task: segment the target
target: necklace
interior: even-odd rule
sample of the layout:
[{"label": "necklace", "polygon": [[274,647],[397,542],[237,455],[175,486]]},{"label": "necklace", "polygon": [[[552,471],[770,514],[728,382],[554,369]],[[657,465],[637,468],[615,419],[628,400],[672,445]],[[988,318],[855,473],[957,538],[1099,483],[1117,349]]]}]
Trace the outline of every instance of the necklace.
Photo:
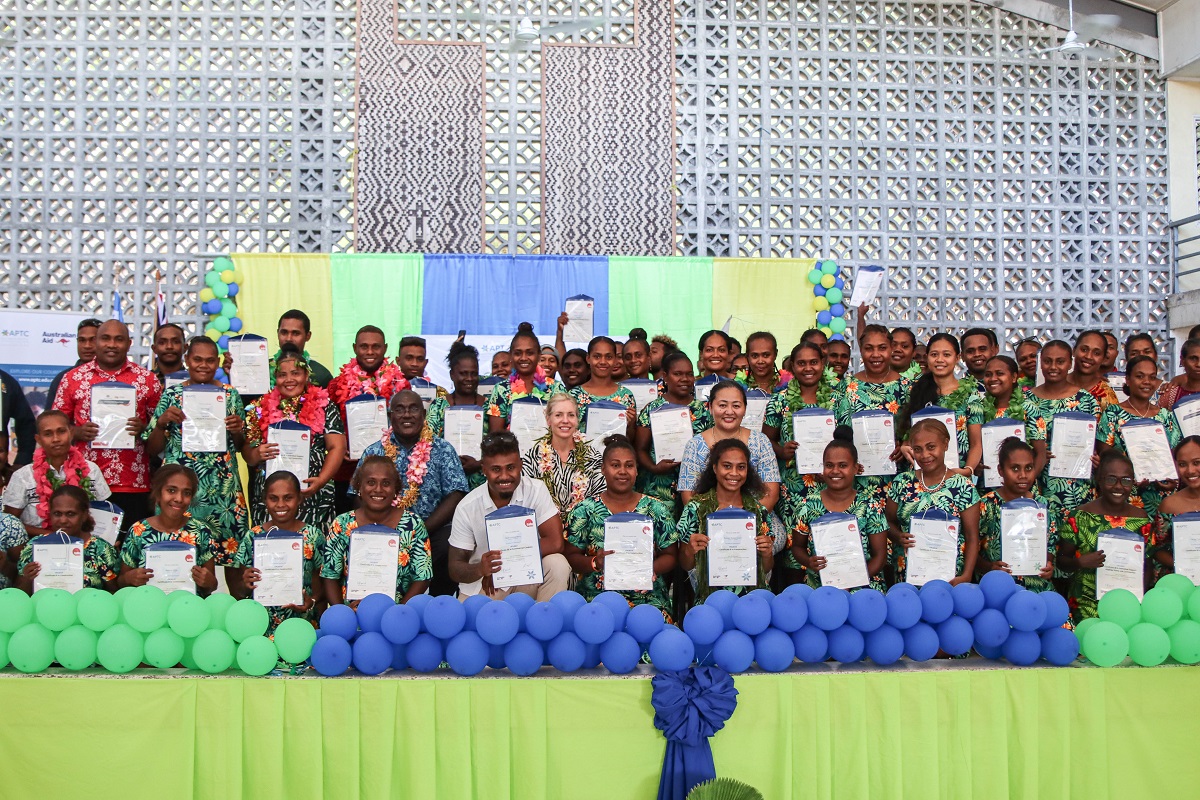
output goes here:
[{"label": "necklace", "polygon": [[921,485],[926,492],[931,492],[935,491],[943,485],[946,479],[948,472],[943,472],[942,478],[933,486],[929,486],[925,481],[924,472],[920,472],[919,479]]},{"label": "necklace", "polygon": [[1144,419],[1150,417],[1150,410],[1153,404],[1148,401],[1144,412],[1138,410],[1134,404],[1132,397],[1125,400],[1129,411]]}]

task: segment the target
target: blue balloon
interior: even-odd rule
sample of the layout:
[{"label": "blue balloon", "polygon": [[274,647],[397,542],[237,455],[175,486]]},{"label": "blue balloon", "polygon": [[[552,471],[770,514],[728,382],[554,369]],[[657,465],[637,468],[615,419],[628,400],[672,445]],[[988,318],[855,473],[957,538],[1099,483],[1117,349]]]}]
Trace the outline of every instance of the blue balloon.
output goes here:
[{"label": "blue balloon", "polygon": [[825,661],[828,655],[828,638],[826,632],[811,624],[807,624],[790,635],[798,658],[805,663],[819,663]]},{"label": "blue balloon", "polygon": [[509,671],[516,675],[524,677],[535,673],[543,666],[544,652],[542,645],[527,633],[518,633],[504,647],[504,661]]},{"label": "blue balloon", "polygon": [[814,286],[813,291],[814,295],[819,297],[826,295],[826,288],[818,284]]},{"label": "blue balloon", "polygon": [[358,604],[357,615],[359,628],[364,632],[380,632],[382,615],[389,609],[396,605],[393,597],[384,594],[376,593],[363,598]]},{"label": "blue balloon", "polygon": [[476,618],[481,608],[492,601],[487,595],[480,594],[468,596],[462,603],[466,616],[466,621],[463,629],[472,631],[476,630]]},{"label": "blue balloon", "polygon": [[486,605],[481,607],[476,617],[476,629],[482,639],[490,645],[507,645],[518,633],[520,622],[519,613],[513,605],[506,602],[491,601]]},{"label": "blue balloon", "polygon": [[865,651],[868,658],[880,666],[886,666],[894,663],[903,656],[905,648],[905,640],[903,634],[892,626],[885,624],[865,635]]},{"label": "blue balloon", "polygon": [[713,659],[718,667],[730,673],[742,672],[749,668],[754,660],[755,652],[754,643],[750,636],[739,630],[727,630],[717,641],[713,648]]},{"label": "blue balloon", "polygon": [[992,608],[985,608],[972,622],[976,643],[988,648],[1000,648],[1011,632],[1011,628],[1004,614],[999,610]]},{"label": "blue balloon", "polygon": [[575,615],[587,602],[581,595],[573,591],[564,591],[552,596],[550,602],[558,606],[563,615],[564,623],[563,631],[573,632]]},{"label": "blue balloon", "polygon": [[641,655],[641,647],[634,637],[627,633],[617,631],[600,648],[600,656],[603,663],[608,670],[615,674],[626,674],[632,671],[640,661]]},{"label": "blue balloon", "polygon": [[548,602],[538,602],[531,606],[525,616],[525,623],[527,632],[539,641],[546,642],[550,641],[562,631],[563,625],[563,613],[557,606]]},{"label": "blue balloon", "polygon": [[850,597],[848,593],[838,588],[827,586],[822,586],[814,591],[808,598],[809,622],[819,628],[828,632],[836,629],[843,625],[848,618],[850,606]]},{"label": "blue balloon", "polygon": [[903,592],[908,592],[919,593],[919,587],[906,582],[898,582],[887,589],[887,594]]},{"label": "blue balloon", "polygon": [[765,602],[770,603],[775,594],[770,589],[764,588],[757,588],[746,593],[746,597],[751,595],[762,598]]},{"label": "blue balloon", "polygon": [[829,337],[831,341],[845,341],[846,337],[841,333],[835,333]]},{"label": "blue balloon", "polygon": [[408,600],[405,605],[417,612],[420,623],[420,628],[421,632],[427,632],[424,620],[424,613],[426,608],[433,601],[433,596],[426,594],[421,594],[413,597]]},{"label": "blue balloon", "polygon": [[1036,662],[1041,654],[1041,640],[1036,631],[1013,630],[1003,644],[1003,654],[1005,659],[1016,666],[1027,666]]},{"label": "blue balloon", "polygon": [[489,655],[488,662],[488,666],[493,669],[502,669],[506,667],[505,658],[505,645],[488,645]]},{"label": "blue balloon", "polygon": [[629,601],[616,591],[605,591],[596,596],[591,602],[603,605],[612,613],[614,621],[614,630],[619,631],[624,630],[627,617],[631,609]]},{"label": "blue balloon", "polygon": [[1055,591],[1047,591],[1036,594],[1044,606],[1046,614],[1045,619],[1038,631],[1045,631],[1063,626],[1069,617],[1069,608],[1066,600]]},{"label": "blue balloon", "polygon": [[239,285],[235,282],[227,285],[228,289],[227,297],[235,297],[240,290]]},{"label": "blue balloon", "polygon": [[865,648],[865,641],[863,635],[857,630],[848,624],[828,633],[829,643],[829,656],[835,660],[844,663],[853,663],[862,659]]},{"label": "blue balloon", "polygon": [[327,635],[318,639],[314,645],[309,659],[310,663],[319,674],[329,677],[337,676],[346,672],[352,662],[352,648],[347,640],[337,635]]},{"label": "blue balloon", "polygon": [[424,628],[440,639],[446,640],[454,637],[463,630],[466,620],[466,613],[462,603],[456,597],[448,595],[436,596],[426,607],[423,614]]},{"label": "blue balloon", "polygon": [[348,641],[354,637],[358,630],[358,621],[354,609],[343,604],[331,605],[324,611],[319,621],[320,629],[324,634],[338,637]]},{"label": "blue balloon", "polygon": [[754,638],[755,660],[760,668],[768,672],[780,672],[790,667],[795,659],[795,649],[792,640],[788,634],[781,630],[774,628],[769,628]]},{"label": "blue balloon", "polygon": [[798,594],[805,598],[807,603],[808,598],[813,593],[813,589],[805,583],[795,583],[788,586],[783,590],[782,594],[789,594],[793,593]]},{"label": "blue balloon", "polygon": [[954,600],[950,584],[944,581],[936,580],[923,585],[919,593],[922,609],[921,617],[922,621],[933,624],[942,622],[950,617],[954,612]]},{"label": "blue balloon", "polygon": [[724,625],[720,612],[705,605],[697,605],[688,610],[683,619],[683,630],[698,648],[714,644],[724,631]]},{"label": "blue balloon", "polygon": [[722,589],[712,593],[705,599],[703,604],[717,610],[721,613],[725,630],[731,630],[736,628],[733,617],[733,607],[739,599],[737,595],[730,591]]},{"label": "blue balloon", "polygon": [[840,290],[844,288],[844,279],[840,275],[835,277],[834,287]]},{"label": "blue balloon", "polygon": [[940,649],[953,657],[967,653],[971,648],[974,638],[974,631],[971,623],[964,618],[956,615],[950,618],[936,626]]},{"label": "blue balloon", "polygon": [[396,671],[400,671],[408,669],[409,667],[406,655],[406,646],[401,644],[395,644],[391,646],[393,652],[391,668]]},{"label": "blue balloon", "polygon": [[1042,632],[1040,636],[1041,644],[1041,655],[1049,663],[1056,666],[1066,666],[1074,662],[1080,651],[1080,645],[1075,632],[1061,627],[1056,627]]},{"label": "blue balloon", "polygon": [[600,665],[602,660],[601,653],[601,645],[597,644],[585,644],[585,658],[583,666],[586,669],[592,669],[596,668]]},{"label": "blue balloon", "polygon": [[991,609],[1002,610],[1009,597],[1019,588],[1010,574],[1001,570],[992,570],[985,574],[979,582],[979,586],[984,595],[986,608]]},{"label": "blue balloon", "polygon": [[582,667],[586,657],[585,642],[572,632],[564,631],[547,644],[547,655],[551,664],[557,669],[563,672],[573,672]]},{"label": "blue balloon", "polygon": [[917,624],[903,632],[904,646],[904,652],[912,661],[922,662],[934,657],[939,649],[939,640],[936,629],[931,625],[924,623]]},{"label": "blue balloon", "polygon": [[237,333],[241,331],[243,326],[243,323],[240,317],[234,317],[230,318],[229,329],[230,332]]},{"label": "blue balloon", "polygon": [[648,604],[642,604],[631,609],[626,619],[626,631],[638,642],[642,644],[648,644],[666,624],[662,614],[657,608]]},{"label": "blue balloon", "polygon": [[923,608],[919,595],[916,591],[889,591],[886,597],[887,610],[886,623],[902,631],[908,629],[920,621]]},{"label": "blue balloon", "polygon": [[849,606],[848,623],[861,632],[866,633],[877,629],[884,624],[888,610],[888,605],[884,595],[879,591],[867,588],[856,592],[850,595]]},{"label": "blue balloon", "polygon": [[829,325],[832,320],[832,316],[829,310],[824,310],[817,313],[817,324],[823,326]]},{"label": "blue balloon", "polygon": [[1003,657],[1003,645],[992,647],[976,642],[974,646],[975,651],[983,658],[993,660],[998,660]]},{"label": "blue balloon", "polygon": [[845,307],[843,303],[836,303],[831,305],[830,312],[833,317],[841,317],[845,315]]},{"label": "blue balloon", "polygon": [[223,350],[228,350],[229,337],[227,335],[223,335],[218,338],[217,343],[218,347]]},{"label": "blue balloon", "polygon": [[789,634],[799,629],[807,622],[808,616],[807,599],[799,593],[785,593],[773,596],[770,602],[771,608],[771,626]]},{"label": "blue balloon", "polygon": [[379,675],[390,667],[394,656],[393,645],[381,634],[377,632],[365,632],[355,640],[352,649],[352,658],[355,669],[365,675]]},{"label": "blue balloon", "polygon": [[686,669],[691,665],[695,657],[695,647],[691,639],[680,630],[672,626],[668,626],[656,636],[649,646],[648,651],[652,662],[657,670],[674,671]]},{"label": "blue balloon", "polygon": [[772,612],[770,603],[759,596],[747,595],[739,598],[733,607],[732,612],[733,621],[736,628],[752,636],[759,634],[770,625]]},{"label": "blue balloon", "polygon": [[1021,588],[1010,596],[1004,606],[1004,615],[1013,629],[1024,632],[1037,631],[1045,621],[1046,611],[1046,606],[1037,594]]},{"label": "blue balloon", "polygon": [[985,598],[979,585],[971,583],[962,583],[952,587],[951,592],[954,602],[954,614],[968,621],[972,620],[985,606]]},{"label": "blue balloon", "polygon": [[432,672],[440,666],[444,656],[443,643],[430,633],[419,633],[406,647],[406,657],[411,667],[416,671],[425,673]]},{"label": "blue balloon", "polygon": [[202,309],[203,313],[210,315],[220,314],[221,306],[220,300],[206,300],[202,305]]},{"label": "blue balloon", "polygon": [[614,616],[606,605],[597,603],[587,603],[576,611],[574,618],[574,631],[585,644],[601,644],[611,636],[616,628]]},{"label": "blue balloon", "polygon": [[463,631],[454,636],[446,646],[446,660],[453,671],[458,675],[467,676],[478,674],[488,664],[489,652],[487,643],[482,640],[476,632],[468,631]]}]

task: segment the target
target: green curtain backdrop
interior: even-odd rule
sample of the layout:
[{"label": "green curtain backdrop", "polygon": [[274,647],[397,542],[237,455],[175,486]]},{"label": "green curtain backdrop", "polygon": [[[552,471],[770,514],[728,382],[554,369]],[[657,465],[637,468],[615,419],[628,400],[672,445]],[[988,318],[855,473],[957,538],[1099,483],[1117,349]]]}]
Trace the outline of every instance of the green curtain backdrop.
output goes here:
[{"label": "green curtain backdrop", "polygon": [[713,327],[713,259],[694,257],[624,257],[610,256],[608,260],[609,278],[609,333],[623,338],[632,327],[643,327],[650,337],[664,332],[677,340],[682,350],[695,358],[697,338],[705,331]]},{"label": "green curtain backdrop", "polygon": [[352,347],[356,331],[365,324],[374,324],[385,331],[389,357],[397,356],[399,340],[405,335],[420,335],[422,329],[423,257],[419,254],[332,254],[331,259],[332,300],[326,302],[332,306],[332,341],[334,361],[328,365],[335,376],[340,367],[354,357]]}]

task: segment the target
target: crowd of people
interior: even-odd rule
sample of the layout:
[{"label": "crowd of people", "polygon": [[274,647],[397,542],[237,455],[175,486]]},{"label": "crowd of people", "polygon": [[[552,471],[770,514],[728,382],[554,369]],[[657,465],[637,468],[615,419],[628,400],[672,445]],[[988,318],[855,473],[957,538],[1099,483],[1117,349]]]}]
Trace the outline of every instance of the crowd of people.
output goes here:
[{"label": "crowd of people", "polygon": [[[385,526],[400,535],[395,597],[401,603],[419,594],[502,597],[515,590],[542,600],[567,590],[591,597],[605,590],[606,520],[615,514],[641,514],[654,529],[651,588],[621,591],[631,604],[649,603],[673,623],[717,588],[708,569],[711,515],[733,507],[753,516],[756,575],[736,592],[803,582],[818,588],[829,561],[816,546],[812,523],[833,512],[856,518],[868,586],[880,589],[906,579],[914,518],[936,508],[957,521],[958,552],[952,583],[976,581],[989,570],[1010,570],[1001,548],[1002,508],[1020,498],[1040,503],[1049,516],[1046,556],[1037,573],[1016,577],[1028,590],[1064,593],[1076,622],[1096,614],[1097,572],[1106,562],[1097,537],[1113,528],[1130,530],[1144,539],[1144,587],[1174,569],[1172,521],[1200,509],[1200,437],[1184,435],[1172,409],[1200,389],[1200,329],[1182,347],[1182,374],[1165,381],[1152,336],[1082,332],[1073,342],[1021,340],[1006,354],[989,328],[936,334],[921,343],[910,329],[869,324],[860,308],[855,372],[850,342],[811,329],[786,353],[769,332],[753,333],[744,345],[720,330],[699,338],[695,363],[668,335],[633,329],[624,343],[599,335],[584,349],[566,349],[562,317],[554,345],[543,341],[524,323],[482,376],[477,350],[460,339],[447,356],[452,387],[428,387],[425,340],[406,335],[392,359],[384,330],[367,324],[356,333],[352,359],[334,374],[306,353],[311,324],[303,311],[287,311],[279,321],[269,392],[251,399],[224,381],[232,360],[213,341],[168,323],[154,333],[152,371],[129,360],[130,333],[121,321],[86,320],[78,329],[79,363],[55,379],[45,411],[33,418],[11,378],[4,376],[5,420],[13,419],[17,443],[0,514],[0,585],[32,591],[41,567],[33,558],[32,539],[60,531],[84,542],[84,585],[112,591],[153,581],[145,550],[157,542],[182,541],[196,547],[195,590],[251,596],[262,577],[253,560],[255,539],[277,529],[301,535],[304,546],[303,603],[270,609],[273,626],[296,615],[316,622],[324,607],[346,602],[350,544],[361,525]],[[508,506],[531,509],[540,543],[541,581],[528,585],[496,587],[505,554],[488,546],[487,515]],[[195,453],[184,448],[184,392],[194,386],[219,386],[225,401],[224,451]],[[1094,416],[1096,437],[1090,477],[1064,477],[1050,469],[1055,418],[1067,412]],[[1173,480],[1139,481],[1127,452],[1122,428],[1135,420],[1154,420],[1164,427],[1178,470]],[[136,390],[136,413],[126,421],[134,446],[115,450],[96,445],[100,428],[90,416],[92,387],[116,381]],[[366,394],[386,400],[389,428],[356,459],[348,447],[346,404]],[[885,418],[896,434],[886,458],[895,468],[865,475],[856,419],[868,412]],[[269,426],[285,421],[301,423],[309,432],[308,475],[266,469],[281,453]],[[798,462],[797,411],[825,410],[836,425],[817,462]],[[652,417],[661,409],[685,409],[692,433],[681,453],[657,453]],[[480,409],[479,456],[458,452],[446,438],[447,411],[461,405]],[[511,428],[516,404],[538,402],[546,424],[532,443]],[[588,436],[588,407],[599,402],[625,408],[618,429]],[[109,501],[125,515],[114,541],[95,535],[94,501]],[[1005,438],[992,460],[985,451],[983,427],[996,419],[1013,421],[1024,436]],[[922,412],[933,406],[953,415],[953,427]]]}]

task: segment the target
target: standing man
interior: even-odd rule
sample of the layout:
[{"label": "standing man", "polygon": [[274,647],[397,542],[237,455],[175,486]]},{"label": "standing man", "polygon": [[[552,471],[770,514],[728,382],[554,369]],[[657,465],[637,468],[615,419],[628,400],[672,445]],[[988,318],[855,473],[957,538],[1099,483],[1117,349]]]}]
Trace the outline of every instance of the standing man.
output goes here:
[{"label": "standing man", "polygon": [[983,380],[987,362],[999,352],[998,341],[993,330],[981,328],[973,328],[966,331],[963,335],[961,344],[963,360],[969,373],[976,379],[980,393],[984,392]]},{"label": "standing man", "polygon": [[[127,359],[131,343],[129,331],[125,324],[116,320],[108,320],[99,327],[94,360],[70,370],[63,378],[54,408],[64,412],[72,422],[72,440],[87,443],[86,458],[98,465],[112,492],[111,500],[125,512],[125,526],[130,525],[151,515],[153,511],[148,501],[150,474],[150,459],[140,436],[160,398],[162,389],[153,373]],[[105,449],[92,447],[91,443],[99,433],[99,426],[91,420],[91,388],[95,384],[109,381],[121,382],[134,387],[136,394],[136,414],[127,421],[126,430],[134,436],[134,447],[130,449]]]},{"label": "standing man", "polygon": [[[78,323],[76,343],[77,357],[76,367],[91,361],[94,357],[97,332],[102,322],[95,318],[88,318]],[[47,394],[46,407],[52,409],[58,387],[62,379],[71,368],[63,370],[52,379]]]},{"label": "standing man", "polygon": [[165,387],[165,377],[184,369],[183,358],[185,339],[183,328],[175,323],[166,323],[155,330],[151,349],[155,360],[154,375],[158,378],[160,385]]},{"label": "standing man", "polygon": [[30,406],[20,383],[12,375],[0,370],[0,457],[0,468],[6,475],[9,467],[8,460],[9,443],[8,438],[8,427],[9,419],[13,421],[17,442],[17,457],[12,466],[15,469],[32,463],[35,446],[36,422]]},{"label": "standing man", "polygon": [[[397,360],[404,377],[407,381],[411,382],[415,379],[425,379],[425,371],[428,363],[426,342],[424,338],[416,336],[406,336],[400,341]],[[445,398],[448,394],[445,388],[435,385],[435,396],[428,398],[428,403],[437,398]]]},{"label": "standing man", "polygon": [[274,363],[281,353],[285,345],[291,345],[301,352],[310,369],[310,382],[326,389],[333,378],[328,369],[311,358],[305,347],[311,338],[311,322],[307,314],[297,309],[287,310],[280,318],[277,327],[277,342],[279,349],[272,357],[272,386],[274,381]]}]

